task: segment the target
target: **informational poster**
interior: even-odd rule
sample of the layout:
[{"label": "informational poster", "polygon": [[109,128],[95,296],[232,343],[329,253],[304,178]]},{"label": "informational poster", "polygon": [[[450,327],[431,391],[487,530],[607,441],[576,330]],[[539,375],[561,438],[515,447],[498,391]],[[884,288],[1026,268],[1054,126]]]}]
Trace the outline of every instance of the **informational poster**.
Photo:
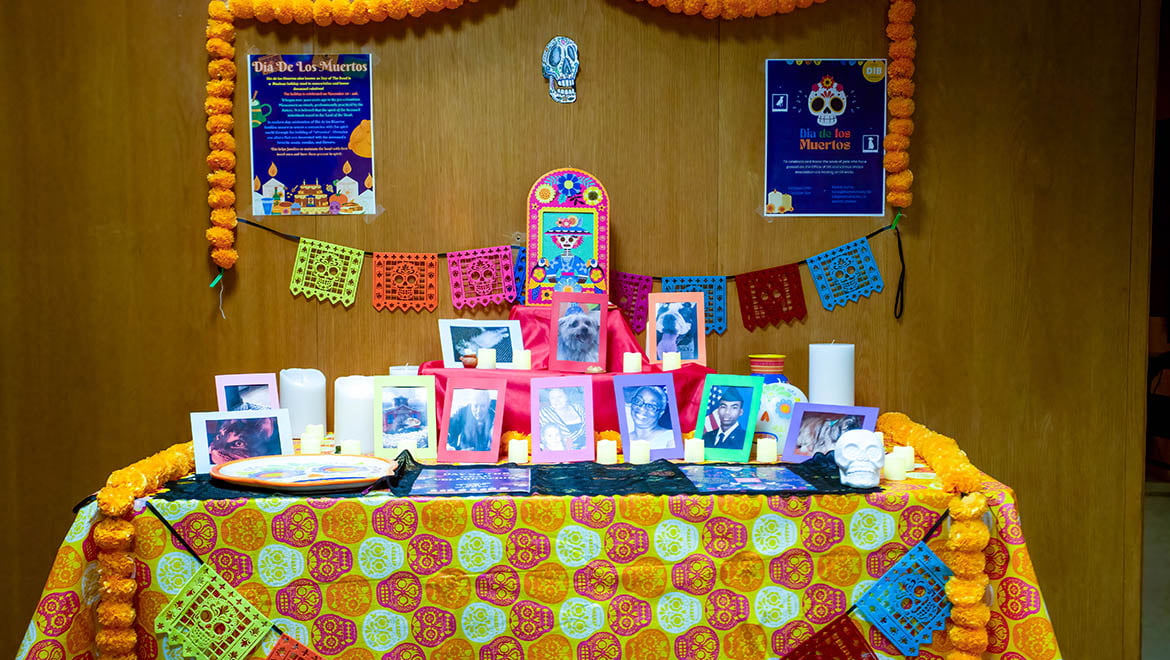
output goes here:
[{"label": "informational poster", "polygon": [[529,470],[514,468],[454,469],[447,468],[429,468],[421,471],[412,484],[410,494],[414,496],[433,495],[456,495],[502,493],[529,493],[531,489],[531,479]]},{"label": "informational poster", "polygon": [[252,55],[248,59],[252,163],[253,215],[318,215],[371,214],[376,213],[371,94],[371,56],[367,54],[315,55]]},{"label": "informational poster", "polygon": [[817,489],[787,467],[781,466],[758,466],[754,465],[736,466],[719,466],[686,465],[678,467],[701,493],[736,492],[813,491]]},{"label": "informational poster", "polygon": [[766,60],[766,126],[764,216],[880,216],[885,214],[885,173],[883,167],[883,145],[886,123],[886,60]]}]

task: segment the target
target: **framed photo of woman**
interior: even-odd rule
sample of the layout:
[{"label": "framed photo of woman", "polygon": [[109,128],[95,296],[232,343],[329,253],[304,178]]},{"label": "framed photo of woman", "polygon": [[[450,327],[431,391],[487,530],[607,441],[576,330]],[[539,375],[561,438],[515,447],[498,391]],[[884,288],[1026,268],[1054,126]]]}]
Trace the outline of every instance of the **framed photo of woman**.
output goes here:
[{"label": "framed photo of woman", "polygon": [[678,412],[678,404],[672,373],[657,373],[653,374],[619,375],[614,376],[615,399],[617,407],[624,455],[630,457],[632,440],[642,440],[650,442],[650,460],[684,458],[684,448]]},{"label": "framed photo of woman", "polygon": [[648,294],[648,320],[646,336],[648,358],[651,364],[661,364],[663,352],[679,352],[682,364],[691,363],[706,365],[705,320],[704,293],[700,292],[660,292]]},{"label": "framed photo of woman", "polygon": [[532,449],[533,463],[549,463],[591,461],[595,459],[592,388],[592,379],[586,376],[539,378],[531,380]]}]

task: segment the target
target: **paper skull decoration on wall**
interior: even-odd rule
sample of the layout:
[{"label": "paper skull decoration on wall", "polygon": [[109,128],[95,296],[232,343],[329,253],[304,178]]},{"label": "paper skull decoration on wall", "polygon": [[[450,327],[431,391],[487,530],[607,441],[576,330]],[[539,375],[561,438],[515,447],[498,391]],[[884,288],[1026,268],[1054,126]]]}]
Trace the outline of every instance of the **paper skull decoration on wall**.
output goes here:
[{"label": "paper skull decoration on wall", "polygon": [[813,85],[808,97],[808,110],[816,117],[818,125],[825,126],[833,126],[837,123],[838,117],[845,112],[847,105],[847,97],[843,85],[835,82],[832,76],[826,75],[820,82]]},{"label": "paper skull decoration on wall", "polygon": [[834,451],[835,459],[839,467],[842,484],[857,488],[870,488],[878,485],[885,458],[883,433],[856,429],[844,432],[839,438]]},{"label": "paper skull decoration on wall", "polygon": [[580,67],[579,54],[577,45],[572,39],[562,36],[556,36],[546,45],[542,58],[542,68],[543,74],[549,81],[549,94],[551,98],[559,103],[573,103],[576,99],[575,81]]}]

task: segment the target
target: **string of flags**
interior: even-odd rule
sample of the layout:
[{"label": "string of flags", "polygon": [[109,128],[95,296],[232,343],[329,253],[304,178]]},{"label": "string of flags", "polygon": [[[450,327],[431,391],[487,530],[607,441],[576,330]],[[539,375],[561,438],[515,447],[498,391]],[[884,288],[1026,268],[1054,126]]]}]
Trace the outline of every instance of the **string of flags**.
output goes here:
[{"label": "string of flags", "polygon": [[[370,252],[288,234],[245,219],[238,221],[299,243],[289,283],[290,293],[350,307],[354,304],[365,255],[373,258],[372,306],[379,311],[434,311],[438,303],[438,260],[446,258],[452,305],[458,309],[522,303],[528,250],[505,245],[444,253]],[[808,318],[799,265],[807,265],[822,306],[827,312],[883,290],[885,284],[868,242],[874,236],[897,226],[895,222],[855,240],[795,263],[729,276],[658,277],[614,271],[610,278],[610,299],[621,311],[635,332],[641,333],[647,325],[648,301],[655,280],[660,280],[663,292],[703,292],[705,303],[706,332],[721,334],[727,330],[727,283],[735,280],[742,323],[748,331]]]}]

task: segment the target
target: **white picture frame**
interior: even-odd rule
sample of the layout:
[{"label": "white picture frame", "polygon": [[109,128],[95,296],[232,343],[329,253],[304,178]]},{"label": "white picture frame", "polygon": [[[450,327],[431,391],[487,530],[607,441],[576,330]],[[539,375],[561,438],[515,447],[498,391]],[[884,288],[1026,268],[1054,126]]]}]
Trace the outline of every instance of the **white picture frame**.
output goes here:
[{"label": "white picture frame", "polygon": [[[493,348],[497,349],[496,364],[498,368],[508,369],[513,367],[513,356],[524,348],[519,321],[511,320],[438,319],[444,368],[464,368],[460,356],[469,352],[475,354],[477,348]],[[486,333],[497,333],[501,336],[496,340],[496,334]]]},{"label": "white picture frame", "polygon": [[[212,459],[213,443],[212,438],[230,422],[272,419],[272,430],[263,438],[256,436],[242,438],[246,444],[256,443],[255,447],[250,446],[236,452],[229,460],[272,455],[295,455],[292,432],[288,409],[262,410],[215,412],[191,412],[190,417],[196,467],[197,474],[209,474],[212,464],[220,464],[228,461]],[[241,426],[249,427],[254,425],[245,424]]]}]

